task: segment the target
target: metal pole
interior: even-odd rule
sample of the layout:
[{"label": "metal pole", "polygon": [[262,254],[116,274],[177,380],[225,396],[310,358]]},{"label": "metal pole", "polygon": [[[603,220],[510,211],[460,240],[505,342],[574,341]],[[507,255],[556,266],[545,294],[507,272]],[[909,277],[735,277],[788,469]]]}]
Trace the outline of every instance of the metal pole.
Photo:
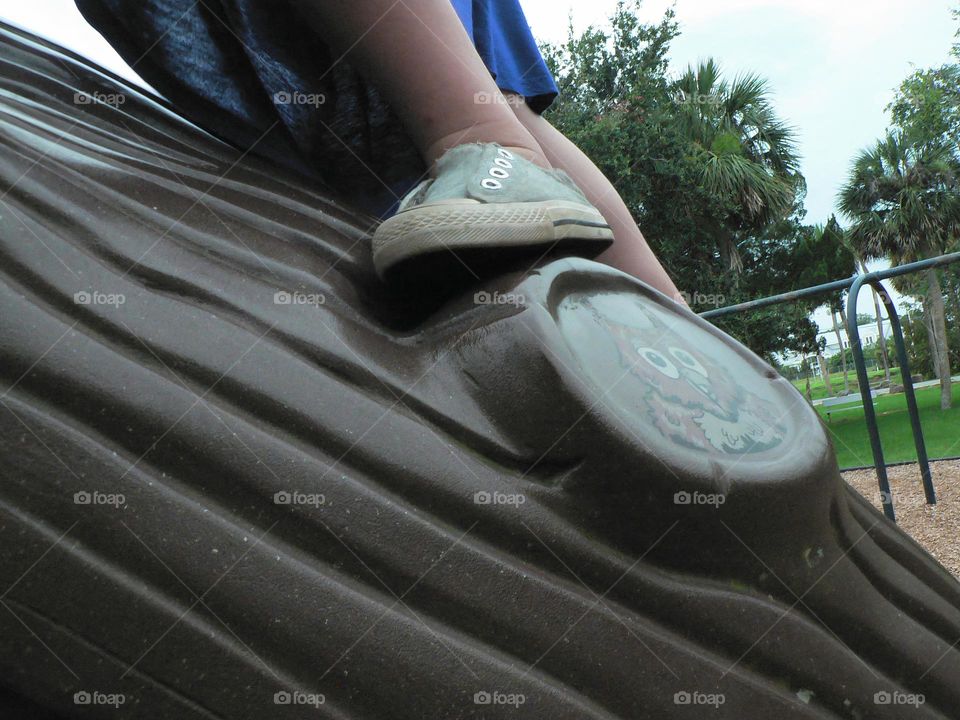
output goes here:
[{"label": "metal pole", "polygon": [[849,291],[847,303],[847,326],[848,340],[851,347],[863,404],[864,414],[871,445],[884,513],[891,521],[896,522],[896,518],[893,505],[883,452],[876,419],[866,366],[864,360],[857,322],[857,298],[864,283],[870,279],[870,275],[860,275],[854,279]]},{"label": "metal pole", "polygon": [[723,307],[699,313],[702,318],[712,318],[773,305],[798,300],[839,290],[846,290],[852,283],[856,275],[849,278],[802,289]]},{"label": "metal pole", "polygon": [[[757,309],[773,305],[828,293],[832,291],[849,289],[859,276],[849,278],[737,304],[702,312],[700,316],[708,319],[753,309]],[[932,267],[938,267],[960,261],[960,252],[956,252],[907,264],[868,274],[875,279],[881,280],[907,274]]]},{"label": "metal pole", "polygon": [[879,289],[890,319],[904,386],[904,390],[926,497],[929,505],[937,502],[923,436],[902,330],[897,313],[892,301],[879,281],[960,261],[960,251],[935,257],[849,278],[703,312],[700,316],[709,319],[848,289],[848,301],[847,334],[856,369],[873,456],[885,514],[895,522],[895,516],[872,397],[856,321],[857,298],[864,283],[869,283]]},{"label": "metal pole", "polygon": [[871,285],[877,290],[887,311],[894,337],[896,351],[901,370],[901,376],[917,454],[927,504],[936,504],[937,500],[926,450],[913,383],[899,317],[893,302],[882,284],[876,280],[870,280]]}]

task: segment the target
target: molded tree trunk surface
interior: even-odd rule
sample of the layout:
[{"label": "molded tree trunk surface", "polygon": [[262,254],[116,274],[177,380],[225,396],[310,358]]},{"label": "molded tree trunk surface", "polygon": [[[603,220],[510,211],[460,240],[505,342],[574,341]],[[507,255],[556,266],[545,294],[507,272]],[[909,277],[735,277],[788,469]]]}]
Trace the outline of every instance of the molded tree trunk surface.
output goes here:
[{"label": "molded tree trunk surface", "polygon": [[438,288],[387,289],[373,278],[366,219],[263,160],[225,146],[127,85],[69,53],[8,27],[0,27],[0,543],[0,718],[391,718],[597,718],[955,718],[960,704],[960,589],[950,574],[842,482],[823,425],[798,392],[749,351],[690,312],[617,271],[583,260],[555,260],[528,274],[514,273],[438,298]]}]

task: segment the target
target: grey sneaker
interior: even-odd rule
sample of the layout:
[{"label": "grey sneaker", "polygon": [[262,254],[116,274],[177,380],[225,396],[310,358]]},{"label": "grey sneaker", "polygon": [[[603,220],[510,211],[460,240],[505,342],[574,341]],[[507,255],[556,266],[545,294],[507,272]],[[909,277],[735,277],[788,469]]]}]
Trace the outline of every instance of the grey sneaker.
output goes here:
[{"label": "grey sneaker", "polygon": [[613,233],[603,216],[586,198],[570,177],[560,170],[546,170],[494,143],[482,144],[473,143],[458,146],[446,152],[438,161],[436,178],[424,181],[404,197],[396,214],[382,223],[374,233],[372,246],[375,269],[382,279],[398,268],[431,256],[433,269],[441,255],[446,255],[452,268],[461,265],[471,268],[489,264],[502,254],[562,252],[594,257],[612,244]]}]

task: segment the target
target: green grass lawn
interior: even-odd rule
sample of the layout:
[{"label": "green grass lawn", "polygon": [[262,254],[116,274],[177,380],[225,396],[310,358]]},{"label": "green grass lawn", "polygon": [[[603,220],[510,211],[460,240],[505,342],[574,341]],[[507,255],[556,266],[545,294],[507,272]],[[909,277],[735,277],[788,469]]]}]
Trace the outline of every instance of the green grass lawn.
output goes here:
[{"label": "green grass lawn", "polygon": [[[828,397],[826,385],[822,378],[811,378],[811,399],[815,400]],[[843,375],[842,370],[831,374],[831,384],[834,389],[835,395],[843,391]],[[849,369],[850,388],[852,393],[857,393],[856,370],[852,365]],[[868,370],[868,377],[872,383],[883,378],[883,370]],[[900,370],[897,366],[891,369],[891,379],[893,383],[899,383]],[[805,393],[805,380],[796,380],[792,383],[801,393]]]},{"label": "green grass lawn", "polygon": [[[960,455],[960,384],[953,383],[953,408],[942,412],[939,406],[940,387],[934,386],[917,391],[917,399],[928,456],[932,458]],[[832,434],[840,468],[871,465],[873,458],[862,407],[859,395],[851,396],[852,404],[817,409]],[[891,462],[915,460],[916,454],[904,394],[878,396],[874,401],[885,460]]]}]

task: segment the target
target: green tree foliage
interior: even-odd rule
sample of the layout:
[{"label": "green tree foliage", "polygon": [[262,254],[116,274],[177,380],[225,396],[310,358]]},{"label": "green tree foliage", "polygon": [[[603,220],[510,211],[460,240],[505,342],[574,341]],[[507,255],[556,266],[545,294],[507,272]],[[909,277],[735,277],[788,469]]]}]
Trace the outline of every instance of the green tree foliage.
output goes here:
[{"label": "green tree foliage", "polygon": [[675,119],[679,124],[682,134],[691,144],[690,159],[698,169],[698,181],[708,193],[723,204],[724,213],[705,212],[697,219],[712,228],[722,259],[732,271],[743,269],[738,250],[738,242],[789,215],[794,208],[798,188],[802,186],[794,140],[794,131],[777,118],[770,101],[768,83],[757,75],[749,74],[736,77],[729,83],[722,78],[719,66],[710,58],[695,69],[691,67],[672,85],[676,106]]},{"label": "green tree foliage", "polygon": [[[804,228],[800,241],[795,249],[792,261],[795,281],[799,287],[811,286],[849,277],[857,271],[855,255],[846,242],[843,231],[835,217],[831,216],[825,225]],[[831,300],[831,305],[839,311],[839,299]]]},{"label": "green tree foliage", "polygon": [[[960,163],[955,142],[930,135],[913,126],[910,130],[894,129],[872,147],[861,152],[855,160],[848,179],[841,191],[839,203],[841,211],[854,222],[849,230],[854,246],[866,257],[887,257],[896,263],[912,261],[941,254],[955,245],[960,234]],[[937,272],[932,269],[926,272],[927,292],[923,309],[930,314],[934,362],[941,380],[941,407],[946,410],[951,404],[949,353],[948,349],[945,302]]]},{"label": "green tree foliage", "polygon": [[[901,84],[889,108],[895,125],[919,142],[936,141],[954,144],[960,135],[960,43],[955,43],[951,53],[958,62],[945,64],[937,68],[917,70],[908,76]],[[958,22],[956,37],[960,38],[960,7],[951,11]]]},{"label": "green tree foliage", "polygon": [[889,109],[895,124],[917,140],[927,138],[947,142],[960,136],[960,64],[948,64],[935,69],[917,70],[902,82]]},{"label": "green tree foliage", "polygon": [[[824,226],[803,227],[800,241],[795,248],[791,260],[793,281],[797,287],[807,287],[822,284],[853,275],[857,268],[855,255],[849,247],[843,230],[839,225],[835,217],[831,217]],[[819,298],[821,305],[825,304],[830,311],[838,344],[842,348],[846,347],[845,332],[837,317],[845,321],[844,302],[844,293],[835,293]],[[833,369],[822,356],[822,347],[815,346],[805,351],[815,353],[822,364],[822,373],[827,378]],[[844,381],[844,391],[849,392],[849,367],[844,354],[839,352]],[[828,383],[829,394],[833,395],[832,386]]]},{"label": "green tree foliage", "polygon": [[[918,70],[909,75],[900,86],[889,108],[895,126],[884,139],[858,157],[840,203],[857,223],[853,229],[858,243],[873,255],[884,255],[896,263],[960,249],[960,105],[960,62],[952,62],[936,68]],[[950,265],[941,272],[930,270],[919,276],[904,276],[893,281],[899,292],[921,299],[921,304],[911,312],[908,344],[919,367],[932,370],[941,380],[941,408],[950,407],[950,374],[958,359],[960,310],[960,270]],[[960,61],[960,45],[954,43],[952,55]],[[960,22],[960,7],[951,12]],[[960,39],[960,23],[956,35]]]},{"label": "green tree foliage", "polygon": [[841,211],[855,221],[850,231],[853,242],[869,257],[896,257],[907,261],[942,253],[955,242],[960,228],[960,171],[955,144],[928,139],[919,143],[903,130],[893,130],[872,147],[861,152],[855,160],[847,182],[842,189],[839,203]]},{"label": "green tree foliage", "polygon": [[[725,81],[712,60],[676,79],[668,77],[667,52],[678,30],[672,9],[655,25],[638,21],[638,0],[620,1],[607,29],[592,27],[557,46],[545,45],[544,54],[562,93],[548,114],[549,120],[583,149],[612,181],[675,282],[699,311],[797,288],[792,276],[794,251],[804,232],[797,220],[805,184],[799,175],[792,131],[774,115],[765,81],[751,74]],[[810,302],[725,318],[717,323],[762,355],[807,348],[815,341],[816,328],[809,320]]]}]

